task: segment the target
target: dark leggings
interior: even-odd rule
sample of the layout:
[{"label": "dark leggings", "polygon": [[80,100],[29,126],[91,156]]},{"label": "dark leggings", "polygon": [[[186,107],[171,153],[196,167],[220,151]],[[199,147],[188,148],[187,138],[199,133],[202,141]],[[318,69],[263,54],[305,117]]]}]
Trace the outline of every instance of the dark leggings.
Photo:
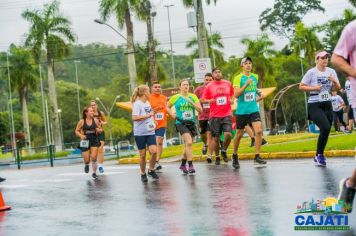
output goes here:
[{"label": "dark leggings", "polygon": [[317,147],[317,153],[315,154],[323,154],[324,152],[325,147],[327,143],[331,127],[333,117],[332,112],[332,105],[330,101],[325,102],[309,103],[308,104],[308,111],[310,120],[311,120],[318,126],[320,130],[320,134],[318,138]]},{"label": "dark leggings", "polygon": [[346,128],[347,126],[343,119],[343,111],[342,109],[339,111],[334,111],[333,114],[333,119],[334,123],[335,131],[339,131],[338,126],[338,119],[340,123]]}]

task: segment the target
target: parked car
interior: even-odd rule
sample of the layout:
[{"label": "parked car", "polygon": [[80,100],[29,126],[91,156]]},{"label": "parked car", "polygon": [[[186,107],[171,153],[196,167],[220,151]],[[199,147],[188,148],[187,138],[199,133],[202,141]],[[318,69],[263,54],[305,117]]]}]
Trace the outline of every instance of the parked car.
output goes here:
[{"label": "parked car", "polygon": [[118,143],[119,149],[120,150],[134,150],[134,146],[130,144],[130,142],[126,140],[127,141],[121,141]]},{"label": "parked car", "polygon": [[180,144],[179,138],[177,137],[173,137],[175,138],[167,139],[166,144],[167,142],[167,146],[178,145]]}]

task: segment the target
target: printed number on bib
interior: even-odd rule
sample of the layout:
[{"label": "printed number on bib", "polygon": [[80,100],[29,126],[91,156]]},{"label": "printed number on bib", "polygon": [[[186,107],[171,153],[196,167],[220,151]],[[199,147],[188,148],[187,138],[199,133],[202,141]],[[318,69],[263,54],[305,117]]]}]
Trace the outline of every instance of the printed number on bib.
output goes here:
[{"label": "printed number on bib", "polygon": [[208,103],[203,103],[203,109],[209,109],[210,108],[210,104]]},{"label": "printed number on bib", "polygon": [[193,111],[186,111],[182,113],[183,119],[184,120],[189,120],[193,119]]},{"label": "printed number on bib", "polygon": [[319,95],[319,101],[329,101],[331,96],[330,95],[328,91],[322,91],[324,92],[320,92]]},{"label": "printed number on bib", "polygon": [[164,114],[162,113],[156,113],[155,116],[155,120],[159,121],[164,119]]},{"label": "printed number on bib", "polygon": [[244,94],[244,98],[245,102],[251,102],[255,101],[255,93],[253,92],[249,92]]},{"label": "printed number on bib", "polygon": [[147,130],[150,131],[154,130],[155,128],[155,124],[152,122],[148,122],[150,123],[146,123]]},{"label": "printed number on bib", "polygon": [[216,100],[216,102],[218,106],[222,105],[226,105],[227,103],[227,98],[225,97],[218,97]]},{"label": "printed number on bib", "polygon": [[87,140],[81,140],[80,143],[80,147],[83,148],[88,148],[89,146],[89,141]]}]

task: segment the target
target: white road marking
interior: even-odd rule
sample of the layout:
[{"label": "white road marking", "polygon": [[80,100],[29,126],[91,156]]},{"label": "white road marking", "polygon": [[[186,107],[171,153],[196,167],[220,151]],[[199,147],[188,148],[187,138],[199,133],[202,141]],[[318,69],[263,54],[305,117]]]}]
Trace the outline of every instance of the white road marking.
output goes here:
[{"label": "white road marking", "polygon": [[0,188],[12,189],[21,188],[25,188],[31,186],[29,185],[13,185],[9,184],[9,185],[7,184],[3,185],[5,184],[1,184]]},{"label": "white road marking", "polygon": [[[81,173],[77,172],[75,173],[63,173],[58,175],[61,176],[87,176],[85,175],[91,176],[91,173]],[[97,172],[97,173],[99,176],[102,175],[112,175],[121,174],[125,172],[108,172],[106,171],[102,174],[101,174]]]}]

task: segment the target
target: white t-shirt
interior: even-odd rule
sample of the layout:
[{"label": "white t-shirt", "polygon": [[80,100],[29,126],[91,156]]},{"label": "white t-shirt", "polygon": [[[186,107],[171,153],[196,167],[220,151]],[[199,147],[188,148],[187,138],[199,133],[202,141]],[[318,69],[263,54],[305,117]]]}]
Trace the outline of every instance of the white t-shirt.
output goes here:
[{"label": "white t-shirt", "polygon": [[331,100],[334,113],[335,112],[342,110],[342,106],[340,106],[344,104],[343,98],[342,100],[341,96],[337,95],[333,96],[331,96]]},{"label": "white t-shirt", "polygon": [[351,96],[352,92],[350,82],[349,80],[346,80],[345,85],[345,89],[347,97],[348,102],[351,106],[352,101],[352,97]]},{"label": "white t-shirt", "polygon": [[[144,120],[137,121],[133,121],[134,127],[134,136],[138,136],[155,135],[155,125],[153,117],[151,117]],[[138,99],[134,102],[133,106],[132,115],[141,116],[149,114],[152,110],[150,103],[147,100],[145,103]]]},{"label": "white t-shirt", "polygon": [[309,86],[313,86],[322,85],[321,90],[319,91],[311,91],[309,96],[308,103],[313,103],[325,101],[329,101],[331,97],[330,92],[332,88],[333,83],[327,79],[329,78],[327,77],[331,76],[335,78],[338,83],[339,81],[336,72],[332,69],[328,67],[327,66],[324,72],[320,71],[315,67],[311,69],[307,71],[307,72],[304,76],[301,82]]}]

